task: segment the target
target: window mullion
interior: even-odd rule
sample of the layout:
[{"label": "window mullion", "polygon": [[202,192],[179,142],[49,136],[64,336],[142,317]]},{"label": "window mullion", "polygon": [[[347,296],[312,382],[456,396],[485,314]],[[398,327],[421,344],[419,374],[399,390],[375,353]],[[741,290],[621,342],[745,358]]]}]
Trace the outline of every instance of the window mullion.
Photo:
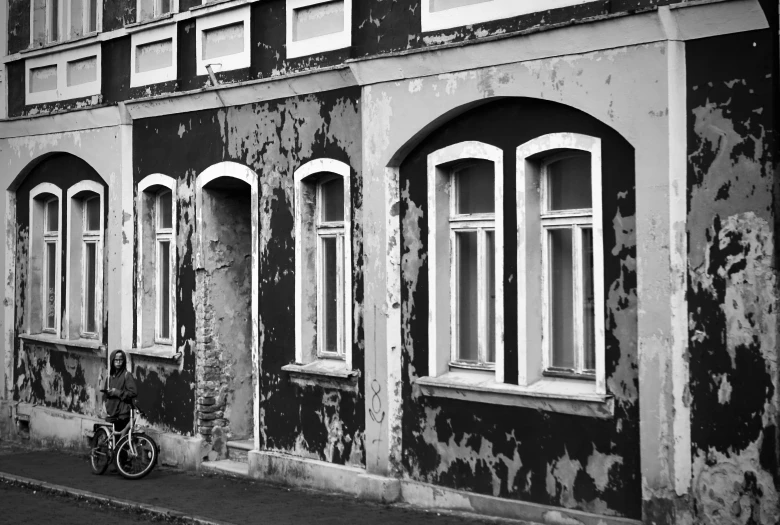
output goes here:
[{"label": "window mullion", "polygon": [[577,373],[582,373],[584,366],[584,355],[583,322],[583,294],[582,271],[583,266],[582,255],[582,228],[576,225],[572,227],[573,233],[572,238],[573,244],[572,248],[573,288],[574,305],[573,312],[574,332],[573,336],[574,342],[575,352],[574,359],[575,369]]},{"label": "window mullion", "polygon": [[484,228],[477,229],[477,294],[478,318],[477,331],[478,335],[477,339],[478,343],[478,361],[480,365],[486,362],[487,352],[486,346],[487,318],[487,307],[485,294],[487,289],[486,276],[486,233]]}]

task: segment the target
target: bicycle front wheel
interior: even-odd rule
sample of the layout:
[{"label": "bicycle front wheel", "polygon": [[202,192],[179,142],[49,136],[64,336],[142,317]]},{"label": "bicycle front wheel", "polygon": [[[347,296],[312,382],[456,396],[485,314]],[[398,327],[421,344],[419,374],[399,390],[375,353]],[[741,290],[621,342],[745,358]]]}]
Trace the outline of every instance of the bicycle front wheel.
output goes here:
[{"label": "bicycle front wheel", "polygon": [[130,441],[127,436],[122,439],[117,446],[116,455],[116,463],[119,473],[124,477],[128,479],[139,479],[149,474],[156,464],[157,458],[157,447],[153,440],[144,434],[138,433],[132,434],[132,446]]},{"label": "bicycle front wheel", "polygon": [[90,458],[92,472],[97,475],[101,475],[106,471],[111,459],[109,444],[110,444],[110,438],[106,427],[100,427],[95,433],[92,439]]}]

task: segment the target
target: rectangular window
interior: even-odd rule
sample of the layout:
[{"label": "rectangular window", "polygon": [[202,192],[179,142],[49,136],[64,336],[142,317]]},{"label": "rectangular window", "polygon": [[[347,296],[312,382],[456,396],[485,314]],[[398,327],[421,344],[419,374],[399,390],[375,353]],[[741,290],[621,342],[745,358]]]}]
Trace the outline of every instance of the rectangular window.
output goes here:
[{"label": "rectangular window", "polygon": [[251,67],[250,41],[250,6],[244,6],[236,9],[224,10],[197,17],[195,21],[196,27],[195,43],[196,47],[196,75],[208,75],[207,66],[211,66],[216,73]]},{"label": "rectangular window", "polygon": [[85,290],[85,332],[89,334],[95,334],[97,330],[96,312],[97,274],[96,270],[97,262],[96,258],[97,256],[96,243],[89,242],[85,244],[86,251],[84,288]]},{"label": "rectangular window", "polygon": [[82,37],[97,32],[99,24],[99,12],[103,4],[98,0],[32,0],[31,5],[32,30],[31,39],[31,46],[35,47]]},{"label": "rectangular window", "polygon": [[98,320],[97,299],[99,282],[98,277],[99,253],[98,248],[101,237],[101,205],[99,197],[90,197],[83,201],[83,229],[82,233],[84,265],[82,286],[83,296],[83,320],[81,337],[97,338],[98,328]]},{"label": "rectangular window", "polygon": [[286,0],[286,54],[288,59],[327,52],[351,47],[352,0]]},{"label": "rectangular window", "polygon": [[43,296],[42,304],[44,305],[45,312],[43,332],[56,332],[56,310],[57,306],[56,299],[57,275],[59,236],[59,199],[51,199],[44,204],[44,243],[45,247]]},{"label": "rectangular window", "polygon": [[317,226],[318,248],[318,354],[323,357],[344,357],[344,276],[345,272],[344,263],[344,178],[339,176],[325,176],[318,186],[318,222]]},{"label": "rectangular window", "polygon": [[156,252],[157,261],[156,268],[156,300],[157,310],[155,334],[155,343],[172,344],[171,329],[171,311],[172,289],[171,285],[173,281],[172,270],[172,257],[171,246],[173,238],[172,191],[165,189],[157,193],[155,208],[155,235],[157,247]]},{"label": "rectangular window", "polygon": [[451,273],[453,277],[452,322],[452,365],[492,368],[495,362],[495,243],[495,170],[493,162],[475,159],[462,161],[451,173],[451,205],[449,222],[451,234]]},{"label": "rectangular window", "polygon": [[542,203],[541,224],[543,231],[544,280],[546,288],[543,328],[545,333],[543,340],[548,342],[546,374],[579,377],[591,379],[595,378],[595,343],[593,241],[592,229],[593,217],[591,197],[591,161],[589,152],[567,151],[553,156],[542,164]]},{"label": "rectangular window", "polygon": [[164,15],[171,12],[171,0],[140,0],[137,6],[138,14],[137,21],[140,22],[150,20]]}]

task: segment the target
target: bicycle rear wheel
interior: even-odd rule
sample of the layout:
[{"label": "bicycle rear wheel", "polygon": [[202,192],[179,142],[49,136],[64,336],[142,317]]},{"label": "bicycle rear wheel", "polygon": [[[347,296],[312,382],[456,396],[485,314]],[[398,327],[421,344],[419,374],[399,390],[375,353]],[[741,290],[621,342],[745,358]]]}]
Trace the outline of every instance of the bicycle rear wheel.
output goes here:
[{"label": "bicycle rear wheel", "polygon": [[110,438],[106,427],[100,427],[95,433],[92,439],[90,459],[91,467],[93,474],[102,475],[106,470],[111,460],[110,447],[109,449]]},{"label": "bicycle rear wheel", "polygon": [[156,464],[157,458],[157,447],[155,442],[149,437],[141,433],[133,433],[132,438],[132,449],[130,441],[127,436],[122,439],[117,446],[116,455],[116,462],[119,473],[124,477],[128,479],[139,479],[149,474]]}]

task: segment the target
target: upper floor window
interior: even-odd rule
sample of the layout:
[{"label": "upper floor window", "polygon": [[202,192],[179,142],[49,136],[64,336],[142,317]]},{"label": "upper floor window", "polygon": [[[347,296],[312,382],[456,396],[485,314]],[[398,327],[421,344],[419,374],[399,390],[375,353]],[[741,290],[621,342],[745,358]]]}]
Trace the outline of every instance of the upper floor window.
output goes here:
[{"label": "upper floor window", "polygon": [[61,244],[62,237],[60,224],[61,210],[61,189],[49,183],[42,183],[34,188],[30,193],[29,282],[30,283],[29,304],[27,311],[27,334],[48,333],[58,336],[61,313],[60,301],[61,289],[61,261],[62,257]]},{"label": "upper floor window", "polygon": [[144,178],[138,185],[138,211],[137,302],[136,306],[137,320],[136,345],[139,349],[154,346],[170,346],[174,344],[175,309],[176,255],[176,218],[175,179],[164,175],[154,174]]},{"label": "upper floor window", "polygon": [[503,181],[503,151],[485,143],[469,141],[452,145],[428,154],[428,268],[431,290],[429,298],[429,375],[435,377],[448,373],[452,369],[482,369],[494,374],[496,382],[503,382]]},{"label": "upper floor window", "polygon": [[514,0],[421,0],[421,24],[423,32],[436,31],[456,27],[476,24],[569,6],[585,3],[586,0],[526,0],[522,1]]},{"label": "upper floor window", "polygon": [[351,224],[350,195],[350,167],[332,159],[320,159],[310,162],[298,169],[295,174],[296,187],[295,191],[296,293],[296,361],[302,365],[324,358],[332,358],[344,361],[347,370],[351,370],[352,324]]},{"label": "upper floor window", "polygon": [[68,190],[68,221],[69,235],[67,251],[66,326],[68,339],[93,339],[102,340],[103,304],[103,272],[104,218],[103,188],[99,183],[92,181],[81,181]]},{"label": "upper floor window", "polygon": [[293,58],[350,47],[351,41],[352,0],[287,0],[286,27],[286,44],[287,58]]},{"label": "upper floor window", "polygon": [[102,5],[101,0],[31,0],[31,45],[34,47],[81,37],[99,31]]},{"label": "upper floor window", "polygon": [[140,22],[150,20],[177,11],[177,0],[137,0],[137,21]]}]

